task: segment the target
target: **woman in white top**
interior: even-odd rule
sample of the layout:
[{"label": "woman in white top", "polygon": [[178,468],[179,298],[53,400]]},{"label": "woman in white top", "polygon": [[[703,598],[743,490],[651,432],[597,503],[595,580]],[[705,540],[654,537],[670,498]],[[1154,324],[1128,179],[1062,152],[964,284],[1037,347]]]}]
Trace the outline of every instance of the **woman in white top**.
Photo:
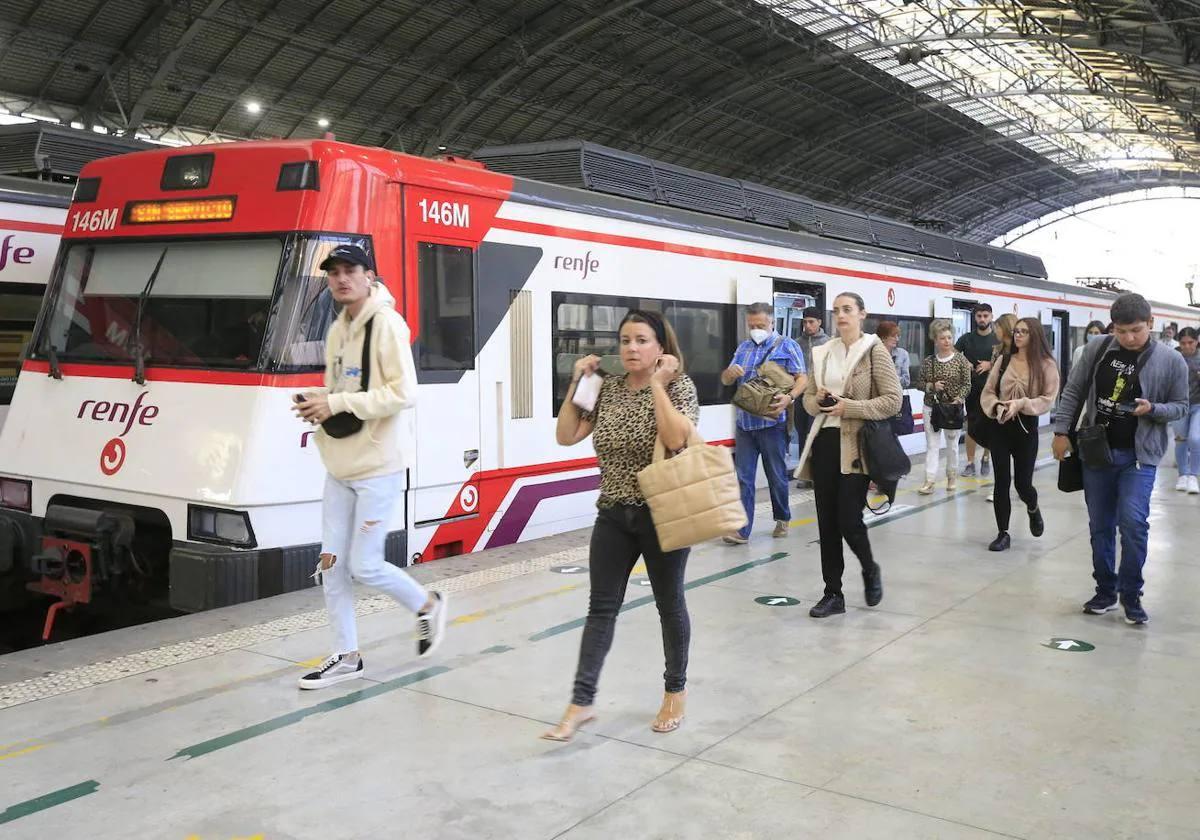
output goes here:
[{"label": "woman in white top", "polygon": [[1084,350],[1088,342],[1105,334],[1105,324],[1097,320],[1092,320],[1087,326],[1085,332],[1085,341],[1078,346],[1073,353],[1071,363],[1072,369],[1080,362]]},{"label": "woman in white top", "polygon": [[842,579],[844,569],[843,538],[851,547],[862,566],[866,604],[873,607],[883,599],[880,567],[874,560],[862,514],[866,501],[868,480],[859,448],[859,433],[865,420],[886,420],[899,412],[902,403],[900,383],[891,355],[876,335],[862,333],[867,311],[860,295],[844,292],[834,299],[833,315],[839,336],[813,350],[813,369],[803,397],[803,407],[815,419],[806,442],[796,477],[813,481],[820,540],[825,594],[809,612],[814,619],[845,612]]},{"label": "woman in white top", "polygon": [[955,349],[953,326],[949,320],[939,319],[931,324],[929,336],[935,343],[935,352],[923,360],[921,370],[921,385],[925,391],[924,406],[924,427],[926,442],[925,469],[925,482],[917,491],[923,495],[932,495],[939,468],[941,442],[944,434],[946,448],[946,465],[947,491],[955,491],[958,468],[958,441],[964,429],[935,428],[934,416],[936,404],[949,405],[962,404],[965,418],[965,402],[971,390],[971,365],[964,355]]}]

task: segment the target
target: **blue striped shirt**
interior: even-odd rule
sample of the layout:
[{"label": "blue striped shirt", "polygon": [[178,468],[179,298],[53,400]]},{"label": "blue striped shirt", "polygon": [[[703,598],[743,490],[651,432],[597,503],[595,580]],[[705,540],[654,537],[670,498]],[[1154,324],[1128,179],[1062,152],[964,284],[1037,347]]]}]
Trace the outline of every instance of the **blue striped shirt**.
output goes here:
[{"label": "blue striped shirt", "polygon": [[[802,350],[795,340],[785,337],[774,350],[772,349],[779,338],[778,333],[774,333],[760,346],[749,340],[743,341],[736,350],[731,364],[739,365],[747,372],[735,383],[739,384],[756,376],[757,368],[768,360],[778,363],[789,373],[794,375],[807,372]],[[744,431],[765,430],[787,422],[786,412],[777,419],[757,416],[737,408],[737,426]]]}]

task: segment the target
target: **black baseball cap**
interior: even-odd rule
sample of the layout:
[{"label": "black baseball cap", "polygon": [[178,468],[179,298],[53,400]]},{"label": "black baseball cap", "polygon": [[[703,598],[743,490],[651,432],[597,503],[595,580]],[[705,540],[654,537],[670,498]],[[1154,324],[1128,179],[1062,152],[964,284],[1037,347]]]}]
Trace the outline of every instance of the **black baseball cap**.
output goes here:
[{"label": "black baseball cap", "polygon": [[327,271],[332,263],[338,261],[361,266],[365,269],[372,270],[373,266],[371,260],[362,248],[354,245],[337,245],[319,265],[320,271]]}]

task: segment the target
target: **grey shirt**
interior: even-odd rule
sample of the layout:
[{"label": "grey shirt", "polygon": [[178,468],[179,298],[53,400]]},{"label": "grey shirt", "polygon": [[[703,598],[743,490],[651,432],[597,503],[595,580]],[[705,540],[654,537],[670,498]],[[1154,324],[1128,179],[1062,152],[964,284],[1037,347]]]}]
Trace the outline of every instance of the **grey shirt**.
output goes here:
[{"label": "grey shirt", "polygon": [[806,371],[812,372],[813,368],[813,348],[823,345],[830,340],[830,337],[826,334],[822,327],[815,336],[810,336],[806,333],[802,333],[802,335],[797,341],[801,348],[804,358]]},{"label": "grey shirt", "polygon": [[[1181,354],[1166,347],[1161,342],[1150,340],[1140,354],[1137,365],[1137,375],[1142,398],[1152,403],[1152,412],[1139,418],[1134,441],[1137,460],[1143,465],[1158,466],[1168,446],[1168,424],[1185,416],[1188,411],[1189,372],[1187,363]],[[1120,346],[1115,338],[1111,341],[1099,340],[1087,344],[1080,364],[1072,369],[1055,414],[1055,434],[1068,434],[1077,407],[1083,399],[1083,426],[1094,425],[1096,416],[1095,368],[1099,355],[1119,352]]]}]

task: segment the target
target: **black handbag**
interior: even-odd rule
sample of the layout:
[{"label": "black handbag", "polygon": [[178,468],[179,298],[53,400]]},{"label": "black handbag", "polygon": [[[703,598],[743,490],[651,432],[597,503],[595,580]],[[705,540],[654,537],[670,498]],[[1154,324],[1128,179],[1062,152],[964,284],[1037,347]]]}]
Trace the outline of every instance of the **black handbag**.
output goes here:
[{"label": "black handbag", "polygon": [[[350,412],[341,412],[331,416],[321,424],[322,428],[328,436],[338,439],[346,438],[360,431],[364,426],[363,420]],[[360,391],[365,392],[369,390],[370,372],[370,347],[374,315],[365,325],[362,349]]]},{"label": "black handbag", "polygon": [[941,401],[940,399],[931,406],[929,413],[932,427],[935,431],[948,430],[962,430],[965,423],[965,406],[958,402],[950,403]]},{"label": "black handbag", "polygon": [[[1092,381],[1100,361],[1111,345],[1113,338],[1109,336],[1103,339],[1103,345],[1094,360],[1088,376],[1088,385],[1078,403],[1069,426],[1068,436],[1071,446],[1071,454],[1060,462],[1057,483],[1058,489],[1065,493],[1077,492],[1084,489],[1083,478],[1084,461],[1080,451],[1078,430],[1076,429],[1083,411],[1086,400],[1090,397]],[[1102,427],[1090,427],[1100,429],[1104,432],[1104,447],[1107,448],[1107,430]]]},{"label": "black handbag", "polygon": [[887,511],[894,502],[899,480],[909,473],[912,467],[911,461],[893,429],[890,420],[864,420],[859,432],[859,446],[860,458],[854,462],[854,466],[865,470],[870,479],[887,498],[887,503],[877,508],[868,505],[868,509],[878,515]]},{"label": "black handbag", "polygon": [[[980,446],[987,450],[991,449],[1000,432],[1000,423],[981,410],[968,425],[968,435]],[[1001,382],[1011,359],[1011,354],[1005,354],[1002,358],[1001,365],[997,379],[995,392],[998,399]]]}]

